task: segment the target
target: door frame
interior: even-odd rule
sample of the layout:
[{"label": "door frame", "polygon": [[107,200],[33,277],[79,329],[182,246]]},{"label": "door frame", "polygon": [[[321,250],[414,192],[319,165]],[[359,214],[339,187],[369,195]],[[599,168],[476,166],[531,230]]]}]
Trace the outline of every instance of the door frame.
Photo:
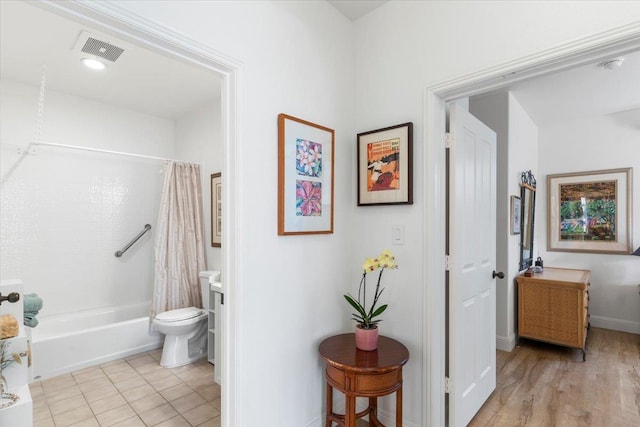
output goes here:
[{"label": "door frame", "polygon": [[63,3],[52,0],[42,0],[32,5],[109,33],[114,34],[126,41],[159,53],[169,58],[184,61],[209,70],[221,78],[221,114],[223,170],[225,178],[223,197],[225,218],[222,235],[222,270],[224,274],[225,314],[222,331],[222,353],[221,398],[222,426],[241,426],[246,409],[242,397],[242,372],[237,363],[243,359],[241,332],[242,314],[237,303],[243,290],[241,259],[237,254],[243,251],[241,233],[238,224],[242,223],[243,211],[237,194],[242,194],[244,186],[242,166],[242,142],[240,137],[241,121],[241,105],[243,82],[242,74],[243,64],[235,59],[214,50],[166,27],[157,24],[114,4],[72,0]]},{"label": "door frame", "polygon": [[445,124],[446,114],[446,102],[503,88],[514,83],[588,64],[640,49],[640,23],[633,23],[557,46],[519,59],[427,87],[423,93],[423,137],[426,147],[421,160],[426,169],[422,196],[425,201],[424,232],[425,262],[422,269],[426,290],[423,301],[423,329],[426,334],[423,343],[423,364],[422,393],[426,401],[423,407],[422,418],[428,426],[443,426],[445,421],[445,298],[446,188]]}]

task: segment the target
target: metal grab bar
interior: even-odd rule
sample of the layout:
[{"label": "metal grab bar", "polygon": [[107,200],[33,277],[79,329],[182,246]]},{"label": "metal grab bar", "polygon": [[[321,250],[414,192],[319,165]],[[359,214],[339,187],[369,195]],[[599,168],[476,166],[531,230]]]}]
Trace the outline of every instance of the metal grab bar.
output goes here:
[{"label": "metal grab bar", "polygon": [[118,251],[115,252],[115,257],[120,257],[135,243],[149,230],[152,228],[151,225],[147,224],[144,227],[143,231],[142,231],[127,244],[122,250]]}]

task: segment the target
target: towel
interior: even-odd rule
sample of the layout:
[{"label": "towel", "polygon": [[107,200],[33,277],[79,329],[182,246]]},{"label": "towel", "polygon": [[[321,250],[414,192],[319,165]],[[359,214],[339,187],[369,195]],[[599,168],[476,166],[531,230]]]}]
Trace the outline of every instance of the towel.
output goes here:
[{"label": "towel", "polygon": [[23,294],[23,301],[24,313],[28,312],[32,313],[32,312],[36,314],[42,309],[43,303],[42,299],[36,294],[32,293],[33,294]]},{"label": "towel", "polygon": [[38,321],[36,317],[43,305],[42,299],[36,294],[23,294],[24,320],[24,325],[31,327],[35,327],[38,325]]},{"label": "towel", "polygon": [[8,314],[6,315],[0,315],[0,339],[12,338],[19,334],[19,324],[13,315]]}]

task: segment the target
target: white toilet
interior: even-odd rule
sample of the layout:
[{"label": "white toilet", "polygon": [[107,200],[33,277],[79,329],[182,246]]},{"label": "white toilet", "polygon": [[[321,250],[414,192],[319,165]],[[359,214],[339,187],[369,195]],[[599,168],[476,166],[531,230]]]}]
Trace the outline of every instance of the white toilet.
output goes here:
[{"label": "white toilet", "polygon": [[171,310],[157,314],[153,321],[155,328],[165,336],[160,365],[169,368],[176,367],[188,364],[206,355],[207,351],[207,333],[210,283],[219,280],[220,271],[203,271],[199,274],[202,296],[202,308],[192,307]]}]

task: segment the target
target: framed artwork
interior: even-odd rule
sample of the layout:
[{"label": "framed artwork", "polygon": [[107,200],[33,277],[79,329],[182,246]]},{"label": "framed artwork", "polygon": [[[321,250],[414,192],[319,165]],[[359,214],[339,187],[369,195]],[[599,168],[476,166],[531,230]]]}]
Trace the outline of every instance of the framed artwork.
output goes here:
[{"label": "framed artwork", "polygon": [[221,247],[222,227],[222,186],[221,173],[211,174],[211,247]]},{"label": "framed artwork", "polygon": [[521,197],[511,195],[511,227],[510,232],[513,236],[521,233]]},{"label": "framed artwork", "polygon": [[551,175],[547,175],[548,211],[548,250],[556,251],[587,252],[617,254],[631,254],[632,182],[632,168],[605,170]]},{"label": "framed artwork", "polygon": [[278,235],[328,234],[333,233],[333,217],[334,149],[334,130],[326,127],[281,113],[278,117]]},{"label": "framed artwork", "polygon": [[412,122],[357,134],[357,206],[365,206],[395,204],[412,204]]}]

